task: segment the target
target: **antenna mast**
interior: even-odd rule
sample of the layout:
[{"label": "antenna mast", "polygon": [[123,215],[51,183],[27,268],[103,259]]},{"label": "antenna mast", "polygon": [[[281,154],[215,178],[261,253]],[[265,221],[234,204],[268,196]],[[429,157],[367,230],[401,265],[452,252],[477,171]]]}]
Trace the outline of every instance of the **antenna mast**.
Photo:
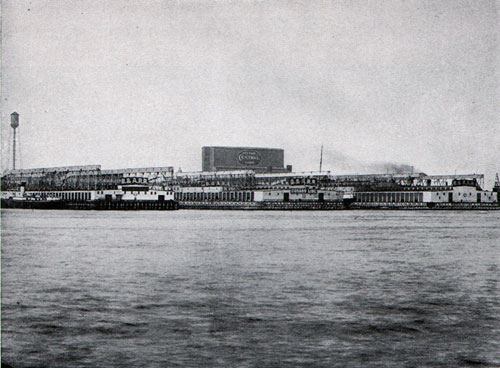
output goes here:
[{"label": "antenna mast", "polygon": [[323,152],[323,145],[321,145],[320,161],[319,171],[321,174],[322,168]]}]

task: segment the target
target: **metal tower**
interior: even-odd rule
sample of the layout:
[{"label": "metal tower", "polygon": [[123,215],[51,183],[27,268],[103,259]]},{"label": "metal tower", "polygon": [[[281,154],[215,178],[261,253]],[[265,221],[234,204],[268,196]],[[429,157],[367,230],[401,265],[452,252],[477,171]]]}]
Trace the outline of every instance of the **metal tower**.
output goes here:
[{"label": "metal tower", "polygon": [[16,111],[11,114],[11,124],[10,124],[13,130],[12,155],[13,155],[12,168],[14,171],[16,168],[16,130],[19,126],[19,115]]}]

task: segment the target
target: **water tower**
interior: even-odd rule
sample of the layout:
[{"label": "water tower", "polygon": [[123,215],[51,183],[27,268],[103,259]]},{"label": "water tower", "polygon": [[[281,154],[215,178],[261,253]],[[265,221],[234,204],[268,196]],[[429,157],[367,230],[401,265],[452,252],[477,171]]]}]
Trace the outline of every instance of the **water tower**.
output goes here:
[{"label": "water tower", "polygon": [[13,147],[12,151],[13,157],[13,165],[12,169],[14,170],[16,169],[15,164],[16,166],[16,130],[19,126],[19,115],[16,111],[11,114],[11,124],[10,124],[13,130]]}]

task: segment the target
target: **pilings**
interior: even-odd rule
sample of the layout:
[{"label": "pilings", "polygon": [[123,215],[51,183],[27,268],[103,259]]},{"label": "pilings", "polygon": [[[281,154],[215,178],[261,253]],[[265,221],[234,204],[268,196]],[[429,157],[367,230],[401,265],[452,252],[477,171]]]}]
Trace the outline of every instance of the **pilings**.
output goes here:
[{"label": "pilings", "polygon": [[499,203],[429,203],[421,202],[417,203],[391,202],[376,202],[370,203],[329,201],[321,202],[312,201],[290,202],[271,201],[265,202],[211,201],[179,201],[179,209],[194,209],[217,210],[500,210]]},{"label": "pilings", "polygon": [[178,210],[178,203],[175,201],[149,201],[145,200],[129,201],[115,201],[98,200],[94,201],[67,202],[67,209],[84,210]]},{"label": "pilings", "polygon": [[3,208],[41,209],[55,209],[78,210],[178,210],[178,203],[175,201],[120,201],[107,201],[103,200],[87,201],[69,201],[59,200],[55,201],[35,200],[20,200],[2,199],[1,204]]},{"label": "pilings", "polygon": [[340,210],[345,208],[341,202],[315,202],[311,201],[293,202],[271,202],[273,201],[265,202],[249,202],[227,201],[215,201],[211,202],[205,201],[179,201],[179,209],[208,209],[231,210]]}]

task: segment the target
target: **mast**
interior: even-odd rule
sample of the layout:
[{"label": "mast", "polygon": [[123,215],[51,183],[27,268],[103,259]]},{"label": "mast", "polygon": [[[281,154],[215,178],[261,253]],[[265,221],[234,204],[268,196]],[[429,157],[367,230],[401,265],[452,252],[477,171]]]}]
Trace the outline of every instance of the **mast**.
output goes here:
[{"label": "mast", "polygon": [[322,168],[323,152],[323,145],[321,145],[320,161],[319,171],[321,174]]}]

